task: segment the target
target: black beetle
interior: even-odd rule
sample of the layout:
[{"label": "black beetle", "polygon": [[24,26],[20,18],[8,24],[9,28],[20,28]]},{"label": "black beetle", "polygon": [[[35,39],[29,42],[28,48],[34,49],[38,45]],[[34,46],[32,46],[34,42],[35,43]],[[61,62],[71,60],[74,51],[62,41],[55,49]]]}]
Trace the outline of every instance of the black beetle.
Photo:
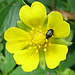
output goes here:
[{"label": "black beetle", "polygon": [[54,35],[54,30],[53,29],[49,29],[46,34],[46,39],[48,39],[53,36],[51,35]]}]

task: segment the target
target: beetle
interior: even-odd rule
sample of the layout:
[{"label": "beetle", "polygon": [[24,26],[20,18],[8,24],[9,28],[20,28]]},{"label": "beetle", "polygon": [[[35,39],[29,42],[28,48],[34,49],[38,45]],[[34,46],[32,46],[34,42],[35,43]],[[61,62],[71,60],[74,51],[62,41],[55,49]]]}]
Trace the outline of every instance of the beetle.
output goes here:
[{"label": "beetle", "polygon": [[48,39],[53,36],[51,35],[54,35],[54,30],[53,29],[49,29],[46,34],[46,39]]}]

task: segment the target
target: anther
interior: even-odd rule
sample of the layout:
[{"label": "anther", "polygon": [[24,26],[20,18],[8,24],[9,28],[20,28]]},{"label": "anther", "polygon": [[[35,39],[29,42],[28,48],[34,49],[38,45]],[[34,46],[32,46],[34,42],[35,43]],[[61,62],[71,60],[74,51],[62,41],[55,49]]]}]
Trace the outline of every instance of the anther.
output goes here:
[{"label": "anther", "polygon": [[32,31],[33,30],[36,28],[32,27]]},{"label": "anther", "polygon": [[29,35],[29,33],[26,34]]},{"label": "anther", "polygon": [[30,50],[32,47],[29,47]]},{"label": "anther", "polygon": [[42,30],[39,30],[39,32],[42,32]]},{"label": "anther", "polygon": [[41,42],[42,45],[44,42]]},{"label": "anther", "polygon": [[35,32],[31,31],[29,32],[32,34]]},{"label": "anther", "polygon": [[28,43],[29,43],[29,41],[25,42]]},{"label": "anther", "polygon": [[37,48],[36,53],[38,53],[38,49]]},{"label": "anther", "polygon": [[37,31],[40,29],[36,28],[36,32]]},{"label": "anther", "polygon": [[39,48],[42,48],[40,47],[42,46],[38,45]]},{"label": "anther", "polygon": [[44,49],[45,53],[47,50],[45,47]]},{"label": "anther", "polygon": [[47,47],[47,44],[45,44],[44,47]]},{"label": "anther", "polygon": [[46,41],[47,42],[48,42],[47,38]]},{"label": "anther", "polygon": [[30,42],[30,45],[32,45],[32,42]]},{"label": "anther", "polygon": [[34,49],[38,48],[36,47],[35,45]]},{"label": "anther", "polygon": [[39,26],[39,29],[43,28],[41,27],[43,26]]}]

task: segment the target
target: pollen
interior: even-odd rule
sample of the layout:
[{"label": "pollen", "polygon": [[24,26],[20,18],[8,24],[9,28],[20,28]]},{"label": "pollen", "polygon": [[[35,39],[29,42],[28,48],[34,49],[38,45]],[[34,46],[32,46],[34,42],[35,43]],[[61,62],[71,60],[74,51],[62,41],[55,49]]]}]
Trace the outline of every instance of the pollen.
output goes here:
[{"label": "pollen", "polygon": [[38,53],[38,50],[36,50],[36,53]]},{"label": "pollen", "polygon": [[46,38],[46,35],[44,31],[43,31],[41,26],[37,27],[39,28],[32,28],[32,31],[30,31],[31,36],[31,40],[30,45],[34,47],[36,51],[36,53],[40,50],[41,50],[42,47],[44,51],[47,51],[46,46],[47,48],[48,43],[47,45],[48,41]]},{"label": "pollen", "polygon": [[32,42],[29,44],[33,43],[34,45],[38,45],[40,49],[40,45],[45,43],[46,36],[45,35],[41,29],[40,30],[41,27],[38,28],[34,29],[36,28],[32,28],[32,31],[30,31],[32,39]]},{"label": "pollen", "polygon": [[44,51],[46,52],[47,50],[45,47]]},{"label": "pollen", "polygon": [[42,41],[44,44],[45,40],[45,37],[42,33],[36,32],[33,37],[33,41],[31,41],[35,44],[39,44],[37,45],[41,44]]}]

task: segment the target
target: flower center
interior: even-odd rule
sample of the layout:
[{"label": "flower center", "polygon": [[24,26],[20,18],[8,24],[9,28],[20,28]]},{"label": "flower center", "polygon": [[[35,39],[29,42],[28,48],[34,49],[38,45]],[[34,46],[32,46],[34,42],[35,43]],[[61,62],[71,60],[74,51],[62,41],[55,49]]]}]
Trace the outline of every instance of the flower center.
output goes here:
[{"label": "flower center", "polygon": [[46,51],[46,48],[48,44],[48,40],[46,38],[46,32],[41,29],[41,26],[38,27],[40,28],[32,28],[32,31],[30,31],[31,35],[31,39],[32,37],[30,44],[32,46],[37,49],[37,53],[40,48],[41,48],[45,49],[43,50]]},{"label": "flower center", "polygon": [[33,36],[32,42],[36,45],[41,45],[45,43],[45,39],[46,39],[45,35],[41,32],[36,32]]}]

